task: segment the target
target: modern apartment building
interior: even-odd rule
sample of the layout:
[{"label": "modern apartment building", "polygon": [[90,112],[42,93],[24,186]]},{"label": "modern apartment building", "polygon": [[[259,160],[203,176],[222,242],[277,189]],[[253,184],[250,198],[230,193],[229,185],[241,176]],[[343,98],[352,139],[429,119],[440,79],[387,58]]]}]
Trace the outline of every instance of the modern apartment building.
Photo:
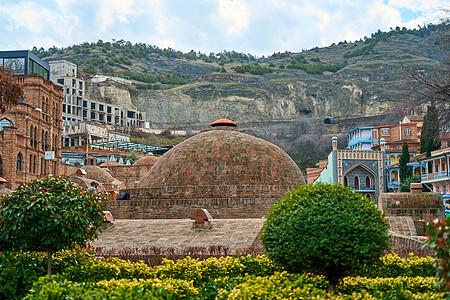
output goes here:
[{"label": "modern apartment building", "polygon": [[100,140],[105,140],[107,130],[110,135],[110,140],[116,140],[129,141],[129,137],[126,133],[133,127],[142,127],[144,114],[137,110],[136,106],[126,102],[120,103],[114,103],[107,99],[89,99],[86,92],[88,88],[92,89],[92,85],[97,85],[106,84],[107,80],[99,83],[77,77],[77,66],[74,64],[65,60],[58,60],[49,62],[51,72],[50,77],[53,82],[63,88],[64,92],[64,101],[62,107],[62,116],[64,129],[63,146],[66,147],[84,145],[88,138],[90,143]]}]

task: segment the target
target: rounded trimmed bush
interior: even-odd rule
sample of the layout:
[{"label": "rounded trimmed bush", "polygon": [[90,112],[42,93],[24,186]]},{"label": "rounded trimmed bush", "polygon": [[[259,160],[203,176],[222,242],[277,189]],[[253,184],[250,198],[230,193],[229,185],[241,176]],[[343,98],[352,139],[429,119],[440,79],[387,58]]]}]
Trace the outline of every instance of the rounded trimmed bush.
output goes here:
[{"label": "rounded trimmed bush", "polygon": [[389,236],[388,232],[389,226],[371,200],[349,188],[339,185],[317,184],[301,186],[293,191],[271,208],[264,226],[261,238],[263,245],[268,256],[277,263],[283,266],[290,272],[307,272],[325,275],[330,283],[330,291],[342,277],[354,274],[368,264],[376,263],[388,247]]}]

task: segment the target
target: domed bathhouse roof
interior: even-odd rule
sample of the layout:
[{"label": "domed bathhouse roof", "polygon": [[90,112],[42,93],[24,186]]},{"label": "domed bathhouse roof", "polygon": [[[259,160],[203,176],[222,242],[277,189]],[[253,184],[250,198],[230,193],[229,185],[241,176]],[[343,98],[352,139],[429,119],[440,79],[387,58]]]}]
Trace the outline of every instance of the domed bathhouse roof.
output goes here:
[{"label": "domed bathhouse roof", "polygon": [[86,165],[81,168],[86,172],[85,178],[97,181],[103,185],[107,191],[112,190],[118,190],[123,187],[123,183],[120,181],[116,179],[109,173],[104,169],[98,166],[88,165]]},{"label": "domed bathhouse roof", "polygon": [[100,165],[99,167],[104,168],[108,167],[107,166],[111,167],[112,166],[124,166],[124,164],[119,163],[115,161],[108,161],[110,162],[105,162]]},{"label": "domed bathhouse roof", "polygon": [[265,216],[270,206],[280,199],[292,189],[305,183],[302,175],[297,165],[283,150],[269,142],[241,132],[234,130],[234,122],[226,120],[221,120],[215,123],[212,130],[202,132],[179,144],[160,157],[154,166],[141,179],[137,189],[127,189],[131,196],[130,201],[136,207],[132,207],[127,214],[125,203],[110,204],[109,210],[114,210],[113,206],[117,205],[118,218],[178,218],[189,217],[197,207],[208,209],[213,217],[226,218],[254,217],[259,218]]},{"label": "domed bathhouse roof", "polygon": [[146,155],[138,160],[132,165],[135,166],[152,166],[158,161],[158,157],[151,155]]},{"label": "domed bathhouse roof", "polygon": [[241,132],[230,130],[230,123],[222,121],[223,126],[228,127],[226,131],[216,124],[213,130],[200,133],[179,144],[163,155],[153,167],[147,176],[140,181],[139,187],[152,189],[153,196],[168,197],[205,197],[212,198],[235,197],[259,197],[263,195],[267,197],[282,197],[291,189],[305,183],[303,177],[297,165],[283,150],[269,142]]}]

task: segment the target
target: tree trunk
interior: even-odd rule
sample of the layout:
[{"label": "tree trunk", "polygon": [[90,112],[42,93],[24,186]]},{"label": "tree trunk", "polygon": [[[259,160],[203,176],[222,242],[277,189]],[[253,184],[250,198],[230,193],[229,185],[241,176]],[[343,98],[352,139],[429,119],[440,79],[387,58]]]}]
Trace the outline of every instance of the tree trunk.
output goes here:
[{"label": "tree trunk", "polygon": [[48,253],[47,269],[47,272],[48,276],[51,276],[51,271],[52,255],[53,252],[50,248],[47,253]]},{"label": "tree trunk", "polygon": [[330,293],[334,292],[335,288],[335,285],[337,285],[333,282],[329,282],[328,294],[329,293]]}]

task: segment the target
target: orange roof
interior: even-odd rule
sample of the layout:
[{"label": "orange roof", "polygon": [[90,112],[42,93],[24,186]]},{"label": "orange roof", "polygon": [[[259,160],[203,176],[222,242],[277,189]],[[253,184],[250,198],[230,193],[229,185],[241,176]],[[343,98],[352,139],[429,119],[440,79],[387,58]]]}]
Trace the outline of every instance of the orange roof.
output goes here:
[{"label": "orange roof", "polygon": [[[374,126],[374,130],[376,128],[387,128],[396,127],[400,125],[400,123],[398,124],[390,125],[386,125]],[[418,123],[416,122],[412,122],[408,123],[403,123],[401,124],[402,126],[407,125],[415,125]]]},{"label": "orange roof", "polygon": [[230,120],[226,119],[221,119],[214,121],[211,125],[212,127],[221,126],[229,126],[236,127],[237,125],[236,123]]}]

